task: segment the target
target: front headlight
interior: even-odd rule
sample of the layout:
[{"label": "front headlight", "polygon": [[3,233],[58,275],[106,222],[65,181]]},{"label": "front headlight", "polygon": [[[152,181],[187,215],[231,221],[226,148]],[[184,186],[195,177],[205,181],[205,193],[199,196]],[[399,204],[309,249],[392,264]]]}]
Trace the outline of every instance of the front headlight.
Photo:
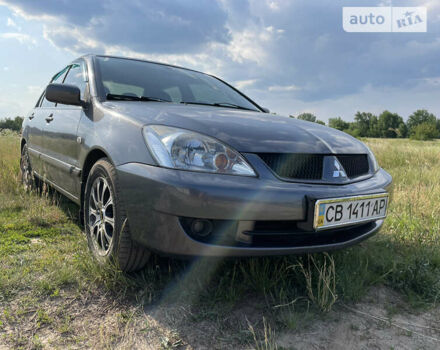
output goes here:
[{"label": "front headlight", "polygon": [[158,164],[164,167],[178,169],[216,173],[249,176],[256,176],[255,172],[239,153],[215,139],[198,133],[183,129],[159,125],[151,125],[143,127],[143,134],[147,144]]},{"label": "front headlight", "polygon": [[377,172],[380,168],[379,164],[378,163],[374,154],[368,146],[366,146],[366,147],[368,151],[369,157],[371,161],[372,165],[373,163],[373,168],[374,172]]}]

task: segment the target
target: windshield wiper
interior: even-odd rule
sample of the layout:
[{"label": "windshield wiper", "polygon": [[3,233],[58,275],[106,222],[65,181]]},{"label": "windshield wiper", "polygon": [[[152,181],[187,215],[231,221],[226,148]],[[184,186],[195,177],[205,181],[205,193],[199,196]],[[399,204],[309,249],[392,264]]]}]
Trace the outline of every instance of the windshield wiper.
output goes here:
[{"label": "windshield wiper", "polygon": [[[143,96],[134,96],[130,95],[114,94],[108,93],[106,96],[107,100],[133,101],[143,101],[150,102],[148,101],[157,102],[172,102],[172,101],[159,98],[155,97]],[[211,103],[191,101],[181,101],[180,104],[187,104],[202,105],[220,107],[230,107],[238,109],[254,111],[258,111],[257,110],[245,107],[231,103],[227,102]]]},{"label": "windshield wiper", "polygon": [[220,103],[216,103],[212,104],[215,106],[226,107],[232,107],[238,109],[254,111],[256,111],[257,110],[245,107],[231,103],[226,102],[222,102]]},{"label": "windshield wiper", "polygon": [[187,104],[202,105],[220,107],[230,107],[238,109],[254,111],[258,111],[257,110],[245,107],[231,103],[226,102],[214,103],[197,102],[193,101],[182,101],[179,103],[183,104]]},{"label": "windshield wiper", "polygon": [[148,101],[157,102],[171,102],[171,101],[159,98],[153,97],[143,96],[139,96],[124,95],[114,94],[108,93],[106,96],[107,100],[111,100],[130,101],[143,101],[150,102]]}]

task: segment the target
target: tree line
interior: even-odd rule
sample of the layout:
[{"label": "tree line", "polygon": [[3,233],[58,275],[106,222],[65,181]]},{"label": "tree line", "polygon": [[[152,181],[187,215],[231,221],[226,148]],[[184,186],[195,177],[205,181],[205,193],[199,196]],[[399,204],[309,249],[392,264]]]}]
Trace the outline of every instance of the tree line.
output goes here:
[{"label": "tree line", "polygon": [[23,117],[18,116],[13,119],[11,118],[7,118],[3,120],[0,120],[0,130],[3,129],[8,129],[19,132],[21,131],[21,129],[23,121]]},{"label": "tree line", "polygon": [[[378,116],[368,112],[356,112],[353,123],[345,121],[340,117],[329,119],[328,126],[348,133],[356,137],[394,138],[408,138],[419,140],[430,140],[440,138],[440,120],[433,114],[424,109],[420,109],[410,115],[406,123],[400,115],[386,110]],[[299,119],[309,121],[324,125],[326,124],[311,113],[302,113],[295,118]]]},{"label": "tree line", "polygon": [[[420,109],[410,115],[406,123],[401,116],[396,113],[385,111],[378,116],[368,112],[356,112],[353,123],[345,121],[340,117],[329,119],[328,126],[348,133],[356,137],[393,138],[410,138],[418,140],[430,140],[440,138],[440,120],[433,114],[424,109]],[[8,129],[20,132],[22,127],[23,117],[18,116],[13,119],[9,118],[0,121],[0,129]],[[324,125],[327,125],[311,113],[301,113],[296,118]],[[295,118],[291,115],[290,117]]]}]

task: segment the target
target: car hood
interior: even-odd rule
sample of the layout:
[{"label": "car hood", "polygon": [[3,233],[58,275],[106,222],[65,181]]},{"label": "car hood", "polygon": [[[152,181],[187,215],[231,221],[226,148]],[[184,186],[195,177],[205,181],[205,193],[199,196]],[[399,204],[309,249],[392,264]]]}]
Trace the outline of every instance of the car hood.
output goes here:
[{"label": "car hood", "polygon": [[192,130],[218,139],[240,152],[255,153],[281,153],[354,154],[367,153],[366,148],[361,142],[349,135],[340,131],[314,123],[271,114],[218,107],[174,104],[170,103],[126,101],[108,102],[101,103],[104,108],[117,112],[142,124],[157,124],[177,127]]}]

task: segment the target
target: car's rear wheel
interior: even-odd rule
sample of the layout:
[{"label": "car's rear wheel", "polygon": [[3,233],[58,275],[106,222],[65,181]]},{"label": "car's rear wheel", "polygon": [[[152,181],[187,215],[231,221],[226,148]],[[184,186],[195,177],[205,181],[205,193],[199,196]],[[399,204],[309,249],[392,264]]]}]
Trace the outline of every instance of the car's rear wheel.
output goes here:
[{"label": "car's rear wheel", "polygon": [[118,184],[115,168],[108,160],[104,158],[95,163],[90,172],[86,184],[84,200],[84,216],[85,228],[89,247],[97,261],[103,264],[113,261],[120,269],[127,272],[139,270],[144,267],[150,255],[148,250],[131,240],[126,214],[120,199]]},{"label": "car's rear wheel", "polygon": [[22,150],[20,161],[20,171],[21,181],[26,191],[30,191],[38,188],[39,184],[39,180],[34,176],[31,165],[27,146],[28,145],[24,144]]}]

